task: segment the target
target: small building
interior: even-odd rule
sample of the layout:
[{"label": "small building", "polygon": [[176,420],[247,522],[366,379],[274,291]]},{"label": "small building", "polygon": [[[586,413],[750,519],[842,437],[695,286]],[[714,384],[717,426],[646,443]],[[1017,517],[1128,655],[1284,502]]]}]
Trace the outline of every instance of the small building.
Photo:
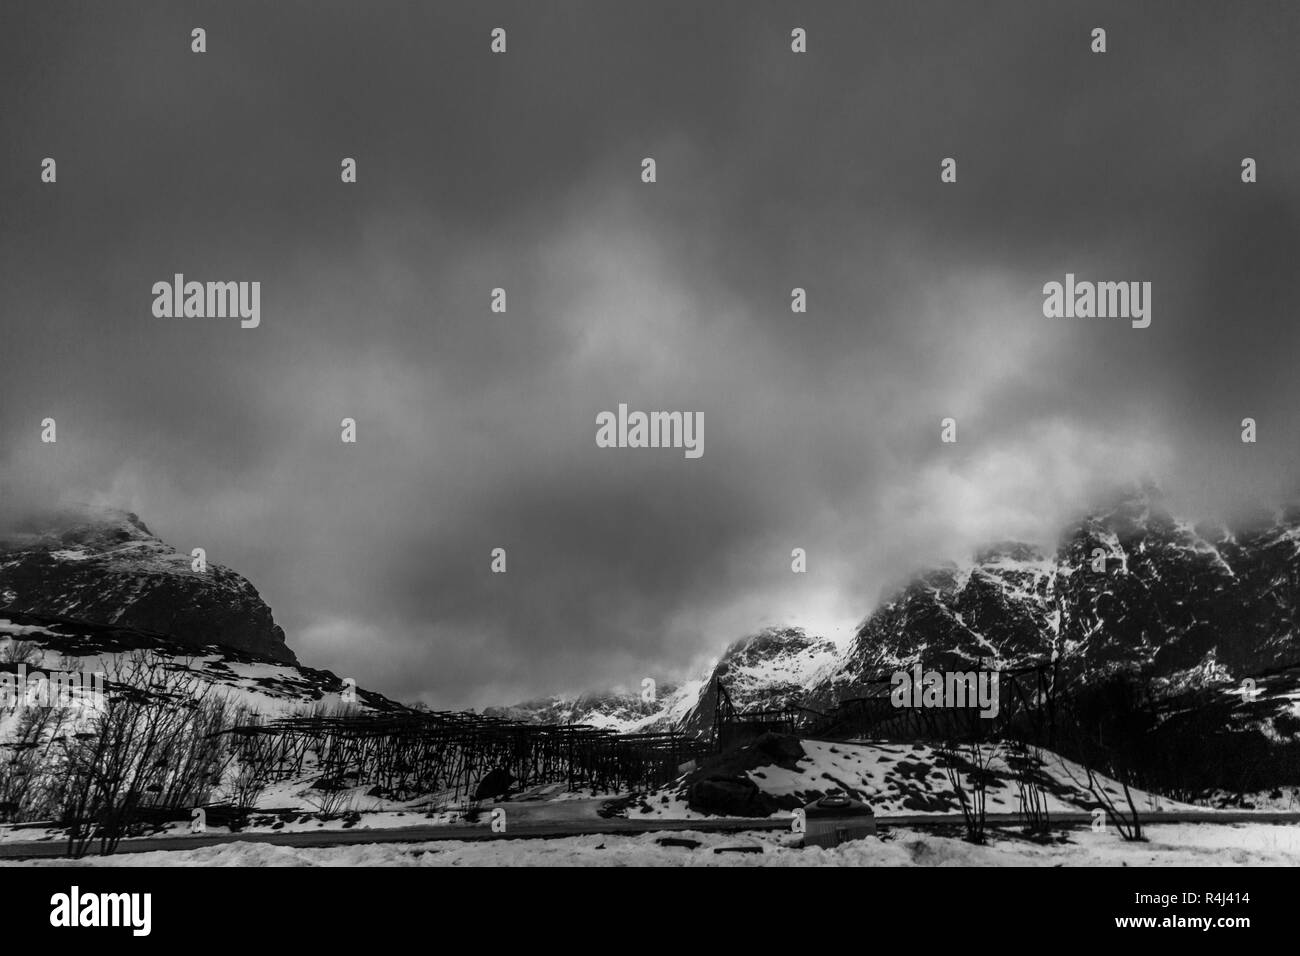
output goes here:
[{"label": "small building", "polygon": [[804,808],[805,824],[804,846],[835,847],[842,843],[876,834],[876,823],[873,810],[867,803],[852,797],[840,790],[834,788],[824,796],[807,804]]}]

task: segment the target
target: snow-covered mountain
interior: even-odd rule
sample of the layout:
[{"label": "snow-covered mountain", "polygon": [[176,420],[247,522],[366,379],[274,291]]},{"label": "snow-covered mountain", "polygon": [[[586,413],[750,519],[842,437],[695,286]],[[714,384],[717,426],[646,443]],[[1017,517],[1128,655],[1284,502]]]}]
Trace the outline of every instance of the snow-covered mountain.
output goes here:
[{"label": "snow-covered mountain", "polygon": [[[1176,678],[1181,672],[1216,669],[1236,678],[1300,661],[1296,614],[1300,590],[1300,508],[1290,508],[1236,527],[1194,526],[1171,515],[1149,490],[1123,498],[1112,508],[1087,517],[1067,530],[1058,553],[1057,592],[1061,614],[1059,641],[1062,657],[1091,670],[1146,665],[1163,677]],[[1091,559],[1100,552],[1105,555],[1105,572],[1092,571]]]},{"label": "snow-covered mountain", "polygon": [[835,667],[839,659],[838,647],[830,640],[807,635],[803,629],[795,627],[778,628],[772,627],[733,643],[714,666],[708,678],[702,684],[697,702],[677,728],[693,733],[707,731],[712,725],[718,701],[716,687],[721,683],[737,710],[774,709],[800,705],[807,697],[809,688],[818,686]]},{"label": "snow-covered mountain", "polygon": [[836,670],[809,691],[813,706],[826,707],[861,693],[863,678],[920,661],[942,667],[1011,667],[1058,658],[1067,676],[1086,680],[1119,670],[1139,671],[1174,688],[1240,679],[1300,661],[1296,614],[1300,588],[1300,509],[1290,509],[1243,528],[1196,527],[1169,514],[1156,490],[1148,487],[1130,491],[1066,528],[1054,555],[1045,555],[1029,545],[1011,542],[989,548],[964,567],[947,567],[920,575],[866,618]]},{"label": "snow-covered mountain", "polygon": [[135,514],[116,509],[79,506],[26,518],[20,525],[0,531],[0,610],[57,617],[155,632],[192,647],[219,645],[277,662],[293,664],[296,660],[269,608],[248,580],[229,568],[211,562],[201,571],[193,570],[193,558],[158,539]]},{"label": "snow-covered mountain", "polygon": [[115,670],[144,653],[170,670],[194,676],[230,702],[267,717],[346,705],[368,710],[393,710],[401,707],[383,696],[345,683],[333,673],[300,665],[268,607],[245,577],[224,566],[207,562],[205,571],[194,571],[193,559],[155,537],[137,515],[122,510],[81,506],[32,517],[0,533],[0,678],[16,680],[21,672],[31,676],[54,671],[106,674],[111,689]]},{"label": "snow-covered mountain", "polygon": [[559,699],[504,709],[517,718],[553,722],[577,722],[628,729],[708,730],[716,705],[714,679],[722,681],[738,710],[806,706],[822,712],[865,692],[865,680],[920,662],[940,668],[1011,667],[1059,659],[1066,676],[1086,681],[1119,670],[1140,671],[1176,692],[1223,685],[1300,662],[1300,636],[1296,618],[1300,597],[1300,508],[1290,508],[1234,528],[1195,526],[1170,514],[1155,487],[1130,488],[1063,530],[1054,554],[1011,540],[988,547],[963,564],[952,564],[923,572],[892,594],[867,616],[845,649],[796,628],[770,628],[732,644],[710,670],[648,708],[630,695]]},{"label": "snow-covered mountain", "polygon": [[941,668],[1013,666],[1027,661],[1049,660],[1055,647],[1059,616],[1056,587],[1059,565],[1029,544],[1005,542],[984,550],[965,566],[950,565],[922,573],[887,600],[865,619],[838,665],[809,690],[810,705],[820,710],[863,693],[862,682],[885,672],[906,668],[918,661]]}]

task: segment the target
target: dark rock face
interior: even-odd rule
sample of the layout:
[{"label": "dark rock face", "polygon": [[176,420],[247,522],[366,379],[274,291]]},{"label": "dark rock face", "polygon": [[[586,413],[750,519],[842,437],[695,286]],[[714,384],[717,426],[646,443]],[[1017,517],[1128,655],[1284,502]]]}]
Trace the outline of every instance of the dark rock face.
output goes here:
[{"label": "dark rock face", "polygon": [[161,633],[187,646],[219,645],[280,663],[296,663],[295,654],[285,645],[285,635],[254,587],[235,571],[209,562],[204,572],[192,571],[192,559],[156,538],[136,515],[119,510],[82,508],[34,518],[0,536],[0,609],[59,617]]}]

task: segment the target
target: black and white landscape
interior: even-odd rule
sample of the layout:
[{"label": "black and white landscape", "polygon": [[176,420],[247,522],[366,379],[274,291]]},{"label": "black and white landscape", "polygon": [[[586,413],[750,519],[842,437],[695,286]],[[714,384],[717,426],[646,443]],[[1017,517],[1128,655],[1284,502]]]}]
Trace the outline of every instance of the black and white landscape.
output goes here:
[{"label": "black and white landscape", "polygon": [[1292,5],[1067,3],[384,3],[14,4],[0,13],[0,342],[0,864],[401,865],[1294,865],[1300,862],[1300,329],[1300,134],[1295,120],[1300,12]]}]

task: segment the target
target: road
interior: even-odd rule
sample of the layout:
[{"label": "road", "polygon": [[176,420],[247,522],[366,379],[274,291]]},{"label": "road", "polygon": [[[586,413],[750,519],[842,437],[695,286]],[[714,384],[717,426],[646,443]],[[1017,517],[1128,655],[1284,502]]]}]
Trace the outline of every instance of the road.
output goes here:
[{"label": "road", "polygon": [[[508,826],[505,833],[494,833],[487,824],[488,812],[482,824],[427,825],[389,828],[279,832],[183,834],[129,839],[120,844],[117,853],[183,850],[234,842],[256,842],[298,847],[319,847],[362,844],[557,838],[597,834],[633,835],[651,832],[766,832],[790,830],[789,819],[716,818],[702,819],[580,819],[541,821]],[[1259,823],[1300,825],[1300,812],[1230,811],[1182,811],[1143,814],[1143,826],[1171,823]],[[64,857],[67,845],[62,841],[0,841],[0,860]],[[878,827],[931,828],[962,826],[961,814],[903,814],[877,817]],[[1052,825],[1078,827],[1092,824],[1091,812],[1053,813]],[[1022,821],[1019,813],[989,813],[986,822],[990,828],[1018,827]]]}]

